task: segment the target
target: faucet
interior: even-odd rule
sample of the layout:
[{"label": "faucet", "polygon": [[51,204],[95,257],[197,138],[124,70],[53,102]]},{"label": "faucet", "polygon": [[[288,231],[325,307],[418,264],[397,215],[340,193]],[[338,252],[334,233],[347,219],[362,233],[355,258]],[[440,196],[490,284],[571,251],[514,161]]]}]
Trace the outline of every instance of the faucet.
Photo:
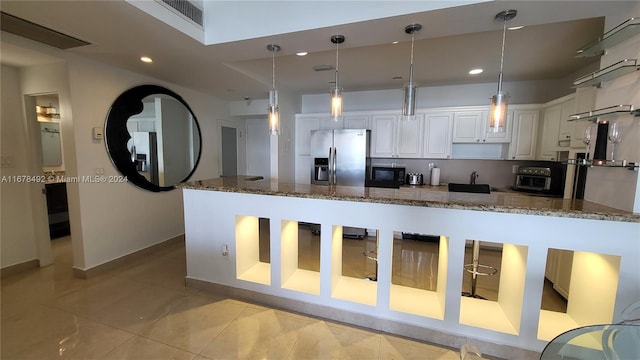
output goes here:
[{"label": "faucet", "polygon": [[470,182],[470,184],[476,184],[476,181],[479,176],[478,172],[479,171],[475,170],[471,173]]}]

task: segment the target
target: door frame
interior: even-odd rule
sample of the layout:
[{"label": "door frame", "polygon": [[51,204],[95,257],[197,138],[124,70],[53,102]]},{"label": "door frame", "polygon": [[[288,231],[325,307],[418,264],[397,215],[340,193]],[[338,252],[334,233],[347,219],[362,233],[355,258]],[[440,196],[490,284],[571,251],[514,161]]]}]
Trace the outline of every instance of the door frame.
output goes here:
[{"label": "door frame", "polygon": [[218,174],[222,175],[223,154],[222,141],[222,127],[236,128],[236,173],[239,174],[244,171],[240,171],[241,167],[241,147],[242,129],[243,131],[242,125],[237,122],[229,120],[223,119],[217,119],[217,125],[218,154]]}]

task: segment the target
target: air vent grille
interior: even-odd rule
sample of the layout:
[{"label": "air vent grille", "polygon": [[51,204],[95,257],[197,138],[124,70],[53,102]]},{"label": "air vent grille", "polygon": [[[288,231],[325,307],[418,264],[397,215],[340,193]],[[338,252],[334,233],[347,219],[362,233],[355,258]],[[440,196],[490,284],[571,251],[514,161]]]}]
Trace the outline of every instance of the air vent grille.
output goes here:
[{"label": "air vent grille", "polygon": [[201,26],[203,26],[203,11],[199,8],[187,0],[161,0],[161,2],[169,6],[192,21]]}]

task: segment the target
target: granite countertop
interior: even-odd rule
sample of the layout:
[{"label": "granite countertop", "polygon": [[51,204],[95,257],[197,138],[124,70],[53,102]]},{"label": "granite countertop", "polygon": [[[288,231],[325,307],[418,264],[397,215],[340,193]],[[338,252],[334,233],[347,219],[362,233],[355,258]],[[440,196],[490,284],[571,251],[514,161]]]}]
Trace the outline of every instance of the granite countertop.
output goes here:
[{"label": "granite countertop", "polygon": [[398,189],[363,187],[330,186],[284,183],[251,176],[240,176],[236,177],[226,177],[188,182],[179,184],[177,188],[282,196],[321,199],[365,202],[468,210],[501,212],[508,213],[563,217],[628,222],[640,222],[640,214],[613,208],[587,201],[535,196],[503,189],[487,194],[448,192],[447,186],[403,186]]}]

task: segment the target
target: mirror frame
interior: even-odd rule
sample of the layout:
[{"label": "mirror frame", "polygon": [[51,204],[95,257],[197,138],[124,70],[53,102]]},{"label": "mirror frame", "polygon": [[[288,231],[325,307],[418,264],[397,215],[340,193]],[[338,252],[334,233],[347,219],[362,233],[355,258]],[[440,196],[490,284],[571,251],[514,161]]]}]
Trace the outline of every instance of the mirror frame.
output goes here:
[{"label": "mirror frame", "polygon": [[111,161],[120,173],[127,177],[127,182],[131,183],[140,188],[154,192],[169,191],[175,189],[175,185],[165,186],[160,186],[152,183],[137,171],[135,162],[131,161],[131,154],[128,149],[127,144],[131,136],[127,128],[127,122],[131,116],[141,113],[144,107],[142,100],[149,95],[161,94],[170,96],[177,100],[190,112],[200,139],[197,158],[191,171],[181,182],[188,180],[198,167],[202,151],[202,136],[200,127],[196,117],[189,105],[177,94],[170,90],[161,86],[153,85],[141,85],[130,89],[118,96],[111,106],[105,122],[105,145]]}]

